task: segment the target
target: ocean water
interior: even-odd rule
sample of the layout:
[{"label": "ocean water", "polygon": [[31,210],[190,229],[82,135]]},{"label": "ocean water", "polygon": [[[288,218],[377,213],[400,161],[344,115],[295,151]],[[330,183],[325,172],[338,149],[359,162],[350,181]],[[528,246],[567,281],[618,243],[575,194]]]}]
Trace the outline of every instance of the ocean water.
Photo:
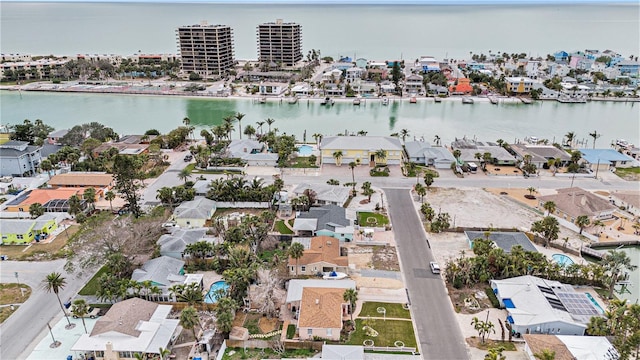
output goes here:
[{"label": "ocean water", "polygon": [[422,55],[458,59],[469,56],[469,52],[524,52],[532,56],[542,56],[559,50],[612,49],[626,56],[640,54],[640,4],[631,2],[621,4],[609,3],[525,5],[512,4],[476,5],[394,5],[248,4],[81,2],[13,2],[1,1],[0,5],[1,53],[55,54],[106,53],[129,55],[139,51],[146,53],[177,53],[175,29],[179,26],[199,23],[204,20],[212,24],[226,24],[234,28],[236,57],[240,59],[257,58],[256,27],[259,23],[281,19],[302,24],[304,52],[318,48],[322,55],[363,57],[376,60],[397,59],[414,59]]}]

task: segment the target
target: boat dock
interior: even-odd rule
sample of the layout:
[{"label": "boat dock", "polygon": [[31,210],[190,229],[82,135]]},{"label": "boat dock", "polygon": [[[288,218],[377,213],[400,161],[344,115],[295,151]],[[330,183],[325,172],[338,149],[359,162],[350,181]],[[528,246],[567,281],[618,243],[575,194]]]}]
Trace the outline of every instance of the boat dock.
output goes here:
[{"label": "boat dock", "polygon": [[532,104],[533,102],[532,100],[527,98],[521,97],[519,97],[519,99],[522,103],[527,104]]},{"label": "boat dock", "polygon": [[603,252],[593,249],[592,248],[583,246],[582,248],[581,246],[581,254],[585,254],[592,257],[602,260],[605,255]]},{"label": "boat dock", "polygon": [[496,97],[492,96],[488,96],[489,101],[494,105],[498,105],[498,99]]}]

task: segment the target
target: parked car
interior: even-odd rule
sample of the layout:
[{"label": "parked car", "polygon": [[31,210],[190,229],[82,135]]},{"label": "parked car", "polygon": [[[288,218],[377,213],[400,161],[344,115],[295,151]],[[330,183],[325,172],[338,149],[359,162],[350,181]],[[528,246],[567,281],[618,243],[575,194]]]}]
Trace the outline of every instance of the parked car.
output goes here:
[{"label": "parked car", "polygon": [[438,264],[436,262],[432,261],[431,263],[430,261],[430,267],[433,274],[440,274],[440,268]]},{"label": "parked car", "polygon": [[180,226],[172,222],[166,222],[168,223],[163,223],[162,226],[164,228],[179,228]]},{"label": "parked car", "polygon": [[190,162],[193,158],[193,155],[189,154],[187,154],[184,158],[185,163],[186,162]]},{"label": "parked car", "polygon": [[[90,307],[85,317],[89,317],[89,318],[93,319],[97,318],[100,314],[100,308],[98,308]],[[79,317],[74,314],[75,315],[72,315],[74,319],[77,319]]]}]

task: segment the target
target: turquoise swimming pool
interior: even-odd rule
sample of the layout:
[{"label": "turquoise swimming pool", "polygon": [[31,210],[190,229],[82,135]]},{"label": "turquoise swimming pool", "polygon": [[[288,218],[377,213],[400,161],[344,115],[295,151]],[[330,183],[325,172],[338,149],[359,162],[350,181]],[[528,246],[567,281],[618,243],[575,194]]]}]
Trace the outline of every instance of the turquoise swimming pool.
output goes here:
[{"label": "turquoise swimming pool", "polygon": [[564,267],[568,266],[574,263],[572,259],[569,257],[563,254],[553,254],[552,257],[553,261]]},{"label": "turquoise swimming pool", "polygon": [[217,301],[219,297],[219,291],[217,290],[223,289],[221,290],[226,290],[230,287],[229,286],[226,282],[227,281],[217,281],[212,284],[207,294],[205,295],[204,302],[207,303],[213,304],[217,303]]},{"label": "turquoise swimming pool", "polygon": [[314,148],[308,145],[302,145],[298,147],[297,151],[298,155],[303,156],[308,156],[312,155]]}]

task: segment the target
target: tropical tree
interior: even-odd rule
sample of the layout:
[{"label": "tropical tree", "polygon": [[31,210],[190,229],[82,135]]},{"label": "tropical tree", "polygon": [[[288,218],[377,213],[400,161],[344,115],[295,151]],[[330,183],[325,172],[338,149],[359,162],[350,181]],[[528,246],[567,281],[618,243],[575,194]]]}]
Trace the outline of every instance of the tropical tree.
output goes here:
[{"label": "tropical tree", "polygon": [[258,130],[261,135],[262,133],[262,128],[265,123],[265,121],[257,121],[256,123],[257,127],[257,131]]},{"label": "tropical tree", "polygon": [[339,180],[333,179],[329,179],[327,182],[328,185],[332,185],[335,186],[340,185],[340,184]]},{"label": "tropical tree", "polygon": [[420,196],[421,203],[423,203],[423,199],[427,192],[426,188],[420,184],[416,184],[414,188],[416,192],[417,195]]},{"label": "tropical tree", "polygon": [[484,345],[485,340],[485,336],[489,335],[491,331],[492,332],[495,333],[494,325],[492,322],[488,321],[483,321],[479,319],[477,318],[479,317],[474,317],[472,320],[471,325],[473,325],[475,330],[479,332],[478,333],[481,339],[481,343],[483,343]]},{"label": "tropical tree", "polygon": [[110,206],[110,210],[113,211],[112,201],[116,198],[116,197],[115,193],[111,191],[107,191],[105,194],[105,199],[109,201]]},{"label": "tropical tree", "polygon": [[[238,131],[240,135],[240,140],[242,137],[242,129],[241,122],[242,120],[245,116],[245,114],[238,112],[234,115],[235,118],[238,122]],[[246,133],[246,128],[245,130],[245,135]],[[255,130],[254,128],[254,132],[255,134]],[[252,126],[251,128],[253,128]]]},{"label": "tropical tree", "polygon": [[434,183],[434,175],[431,171],[427,171],[424,175],[424,182],[427,188],[427,190],[429,190],[431,185]]},{"label": "tropical tree", "polygon": [[436,145],[436,146],[440,146],[441,144],[441,137],[440,139],[439,135],[435,135],[433,140]]},{"label": "tropical tree", "polygon": [[356,289],[352,288],[349,288],[344,291],[343,295],[343,299],[344,301],[349,303],[350,307],[351,322],[352,321],[353,323],[353,313],[355,312],[357,299],[358,299],[358,293]]},{"label": "tropical tree", "polygon": [[602,136],[602,134],[597,132],[595,129],[593,132],[589,133],[589,136],[593,138],[593,149],[595,149],[596,140]]},{"label": "tropical tree", "polygon": [[536,359],[543,360],[554,360],[555,358],[556,352],[549,349],[543,349],[539,352],[534,354],[534,356]]},{"label": "tropical tree", "polygon": [[322,139],[323,135],[319,133],[314,133],[312,136],[314,139],[317,145],[319,145],[319,143]]},{"label": "tropical tree", "polygon": [[48,274],[42,282],[42,287],[45,291],[49,293],[53,292],[56,296],[59,303],[61,309],[68,322],[68,327],[72,326],[67,313],[61,301],[59,294],[65,287],[67,284],[66,280],[61,274],[56,272],[51,272],[53,273]]},{"label": "tropical tree", "polygon": [[402,138],[403,143],[404,143],[407,136],[409,136],[409,130],[405,129],[401,129],[400,133],[400,137]]},{"label": "tropical tree", "polygon": [[82,200],[75,194],[70,197],[69,196],[68,202],[69,208],[68,213],[72,215],[76,215],[82,212]]},{"label": "tropical tree", "polygon": [[352,192],[355,196],[355,183],[356,185],[355,179],[354,170],[357,165],[355,162],[350,162],[348,165],[351,170],[352,178],[352,182],[353,186],[352,188]]},{"label": "tropical tree", "polygon": [[537,192],[537,189],[534,187],[528,187],[526,190],[528,191],[530,196],[533,197],[533,194]]},{"label": "tropical tree", "polygon": [[253,126],[249,125],[247,125],[244,130],[244,134],[248,136],[250,140],[256,133],[256,129]]},{"label": "tropical tree", "polygon": [[268,127],[268,132],[271,132],[271,126],[275,121],[275,120],[271,118],[268,118],[264,121],[267,123]]},{"label": "tropical tree", "polygon": [[168,358],[171,353],[172,352],[168,349],[160,347],[159,350],[160,360],[165,360],[165,358]]},{"label": "tropical tree", "polygon": [[488,353],[486,354],[485,355],[484,360],[506,360],[506,356],[503,354],[504,348],[505,347],[499,346],[497,347],[492,347],[488,349]]},{"label": "tropical tree", "polygon": [[336,162],[336,165],[340,166],[341,165],[341,161],[343,156],[343,152],[339,150],[334,152],[333,153],[332,155]]},{"label": "tropical tree", "polygon": [[80,318],[82,321],[85,332],[86,333],[88,333],[85,322],[85,317],[88,315],[89,311],[89,306],[85,300],[80,298],[73,301],[71,312],[75,318]]},{"label": "tropical tree", "polygon": [[609,287],[609,298],[613,298],[613,293],[618,280],[624,276],[625,271],[634,271],[638,266],[633,265],[629,256],[623,251],[610,250],[603,258],[602,264],[607,274],[606,281]]},{"label": "tropical tree", "polygon": [[95,204],[96,200],[96,192],[95,188],[91,187],[87,187],[84,191],[82,196],[91,209],[94,209]]},{"label": "tropical tree", "polygon": [[192,173],[190,169],[186,168],[184,168],[177,174],[178,178],[182,180],[186,183],[189,178],[191,178]]},{"label": "tropical tree", "polygon": [[231,330],[233,325],[233,321],[235,317],[235,312],[238,307],[237,303],[232,299],[228,297],[223,297],[218,300],[217,305],[215,310],[216,318],[216,324],[218,329],[227,337]]},{"label": "tropical tree", "polygon": [[537,221],[532,224],[531,231],[535,232],[541,235],[546,241],[545,247],[549,246],[550,242],[558,239],[559,230],[559,224],[558,220],[554,217],[550,216],[546,216],[546,217],[539,221]]},{"label": "tropical tree", "polygon": [[29,214],[30,214],[32,218],[37,218],[45,213],[45,209],[43,205],[39,203],[34,203],[30,205],[29,210]]},{"label": "tropical tree", "polygon": [[571,148],[573,147],[573,141],[574,141],[576,136],[575,132],[568,132],[565,136],[566,140],[566,144]]},{"label": "tropical tree", "polygon": [[551,201],[545,201],[547,202],[543,203],[543,207],[547,212],[547,216],[548,216],[555,212],[556,208],[556,206],[555,202]]},{"label": "tropical tree", "polygon": [[363,183],[362,187],[361,187],[363,191],[362,194],[368,197],[368,201],[370,202],[371,201],[371,197],[375,192],[376,191],[371,188],[371,183],[367,181]]},{"label": "tropical tree", "polygon": [[459,159],[461,155],[461,151],[459,149],[455,149],[453,152],[453,154],[454,158],[456,158],[459,162]]},{"label": "tropical tree", "polygon": [[296,261],[296,277],[298,274],[298,262],[300,258],[304,255],[304,247],[301,243],[297,242],[296,242],[292,244],[291,244],[288,251],[290,257]]},{"label": "tropical tree", "polygon": [[50,178],[50,172],[53,168],[53,166],[52,162],[48,159],[44,159],[40,164],[40,169],[44,171],[46,171],[48,178]]},{"label": "tropical tree", "polygon": [[384,149],[380,149],[376,151],[375,150],[375,154],[376,162],[378,162],[382,163],[387,157],[387,153]]},{"label": "tropical tree", "polygon": [[196,334],[196,328],[200,323],[198,314],[195,308],[191,306],[188,306],[183,309],[180,316],[179,323],[184,329],[191,330],[196,341],[198,340],[198,336]]},{"label": "tropical tree", "polygon": [[575,223],[580,229],[579,234],[581,235],[583,231],[584,227],[588,226],[590,224],[590,220],[588,216],[586,215],[581,215],[576,218]]}]

